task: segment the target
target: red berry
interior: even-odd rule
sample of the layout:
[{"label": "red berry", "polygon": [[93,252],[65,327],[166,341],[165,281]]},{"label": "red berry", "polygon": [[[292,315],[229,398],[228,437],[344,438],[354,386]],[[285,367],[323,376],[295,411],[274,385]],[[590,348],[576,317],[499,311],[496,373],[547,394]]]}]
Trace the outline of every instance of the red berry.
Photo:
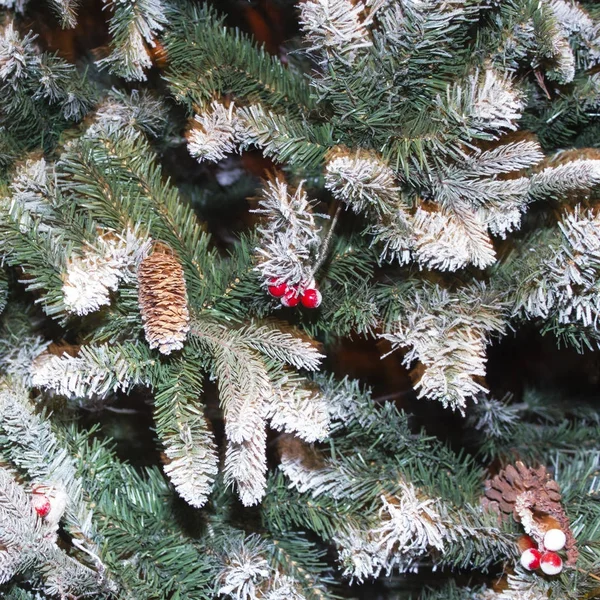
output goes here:
[{"label": "red berry", "polygon": [[529,548],[524,551],[521,556],[520,561],[523,567],[528,570],[532,571],[538,569],[540,565],[542,554],[538,549],[534,548]]},{"label": "red berry", "polygon": [[276,279],[271,279],[267,288],[270,295],[276,298],[282,297],[286,292],[288,288],[285,282],[278,284]]},{"label": "red berry", "polygon": [[309,308],[316,308],[320,305],[322,300],[322,296],[320,292],[316,289],[309,288],[305,290],[301,297],[301,302],[304,307]]},{"label": "red berry", "polygon": [[548,575],[556,575],[562,571],[562,560],[559,555],[554,552],[547,551],[542,554],[540,561],[541,570]]},{"label": "red berry", "polygon": [[51,504],[49,499],[47,496],[40,494],[34,494],[32,502],[35,511],[41,518],[46,517],[50,513],[51,509]]},{"label": "red berry", "polygon": [[297,306],[300,301],[300,299],[297,288],[293,287],[289,287],[281,298],[281,302],[284,306],[289,307],[293,307]]}]

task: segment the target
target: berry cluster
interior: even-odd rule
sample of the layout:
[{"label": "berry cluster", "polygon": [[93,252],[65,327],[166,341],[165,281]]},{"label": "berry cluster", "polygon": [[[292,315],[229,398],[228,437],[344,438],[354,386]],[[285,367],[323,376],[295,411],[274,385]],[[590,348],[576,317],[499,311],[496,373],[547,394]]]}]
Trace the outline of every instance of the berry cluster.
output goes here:
[{"label": "berry cluster", "polygon": [[562,530],[554,528],[547,531],[544,536],[541,549],[530,536],[523,536],[520,540],[520,547],[525,549],[522,553],[520,560],[522,566],[526,569],[532,571],[539,569],[547,575],[556,575],[562,571],[563,563],[562,558],[556,553],[564,548],[566,542],[566,538],[565,534]]},{"label": "berry cluster", "polygon": [[280,298],[281,304],[287,307],[294,307],[301,303],[304,307],[312,309],[317,308],[321,303],[322,299],[322,295],[316,287],[314,280],[300,293],[300,286],[291,286],[284,282],[279,284],[276,279],[272,279],[267,288],[270,295],[276,298]]}]

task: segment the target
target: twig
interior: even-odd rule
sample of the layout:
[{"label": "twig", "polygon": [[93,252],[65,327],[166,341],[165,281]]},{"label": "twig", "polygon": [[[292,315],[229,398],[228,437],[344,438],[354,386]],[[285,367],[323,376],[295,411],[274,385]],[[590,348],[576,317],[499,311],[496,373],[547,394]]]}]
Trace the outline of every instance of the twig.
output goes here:
[{"label": "twig", "polygon": [[309,279],[312,279],[326,259],[329,247],[342,208],[341,203],[338,203],[328,231],[323,241],[316,260],[311,272],[311,275]]},{"label": "twig", "polygon": [[92,551],[85,547],[83,542],[73,537],[72,543],[75,547],[89,555],[93,559],[97,566],[99,574],[102,575],[106,570],[106,568],[99,556]]},{"label": "twig", "polygon": [[600,581],[600,576],[595,575],[594,573],[588,572],[583,569],[578,567],[576,570],[585,575],[597,581]]},{"label": "twig", "polygon": [[120,408],[108,406],[107,405],[104,409],[104,410],[112,412],[119,414],[139,414],[142,412],[136,409]]}]

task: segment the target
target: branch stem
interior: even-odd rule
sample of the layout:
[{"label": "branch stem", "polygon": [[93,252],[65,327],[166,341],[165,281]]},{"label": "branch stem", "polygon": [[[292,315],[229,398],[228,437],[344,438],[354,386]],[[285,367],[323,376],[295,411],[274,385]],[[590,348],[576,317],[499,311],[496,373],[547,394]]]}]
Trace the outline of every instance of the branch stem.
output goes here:
[{"label": "branch stem", "polygon": [[338,202],[328,231],[323,241],[316,260],[311,272],[311,277],[308,279],[312,279],[323,264],[327,256],[332,237],[342,209],[342,204]]}]

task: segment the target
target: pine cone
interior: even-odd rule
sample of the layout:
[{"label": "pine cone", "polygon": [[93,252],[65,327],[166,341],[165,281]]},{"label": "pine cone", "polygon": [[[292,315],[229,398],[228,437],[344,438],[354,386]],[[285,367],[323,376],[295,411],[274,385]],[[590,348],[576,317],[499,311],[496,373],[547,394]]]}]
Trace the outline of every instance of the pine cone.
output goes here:
[{"label": "pine cone", "polygon": [[527,534],[533,537],[538,543],[542,543],[545,531],[556,526],[563,530],[567,538],[565,549],[568,557],[567,564],[573,565],[577,561],[578,552],[575,546],[575,540],[570,528],[569,520],[565,513],[561,503],[560,487],[549,475],[544,465],[536,469],[527,467],[518,460],[515,466],[509,465],[492,479],[485,482],[485,496],[484,505],[506,517],[512,515],[516,521],[522,524]]},{"label": "pine cone", "polygon": [[513,514],[516,520],[520,520],[516,512],[516,503],[518,496],[530,490],[543,490],[550,501],[560,505],[561,494],[557,483],[550,478],[544,466],[540,466],[537,470],[528,468],[520,460],[515,466],[509,465],[491,480],[486,481],[486,490],[485,494],[491,507],[507,515]]},{"label": "pine cone", "polygon": [[150,255],[142,260],[138,271],[139,293],[139,304],[144,326],[146,338],[151,348],[158,348],[161,353],[168,354],[183,347],[183,342],[189,329],[189,314],[187,303],[186,287],[183,269],[177,258],[169,248],[161,244],[157,244]]}]

